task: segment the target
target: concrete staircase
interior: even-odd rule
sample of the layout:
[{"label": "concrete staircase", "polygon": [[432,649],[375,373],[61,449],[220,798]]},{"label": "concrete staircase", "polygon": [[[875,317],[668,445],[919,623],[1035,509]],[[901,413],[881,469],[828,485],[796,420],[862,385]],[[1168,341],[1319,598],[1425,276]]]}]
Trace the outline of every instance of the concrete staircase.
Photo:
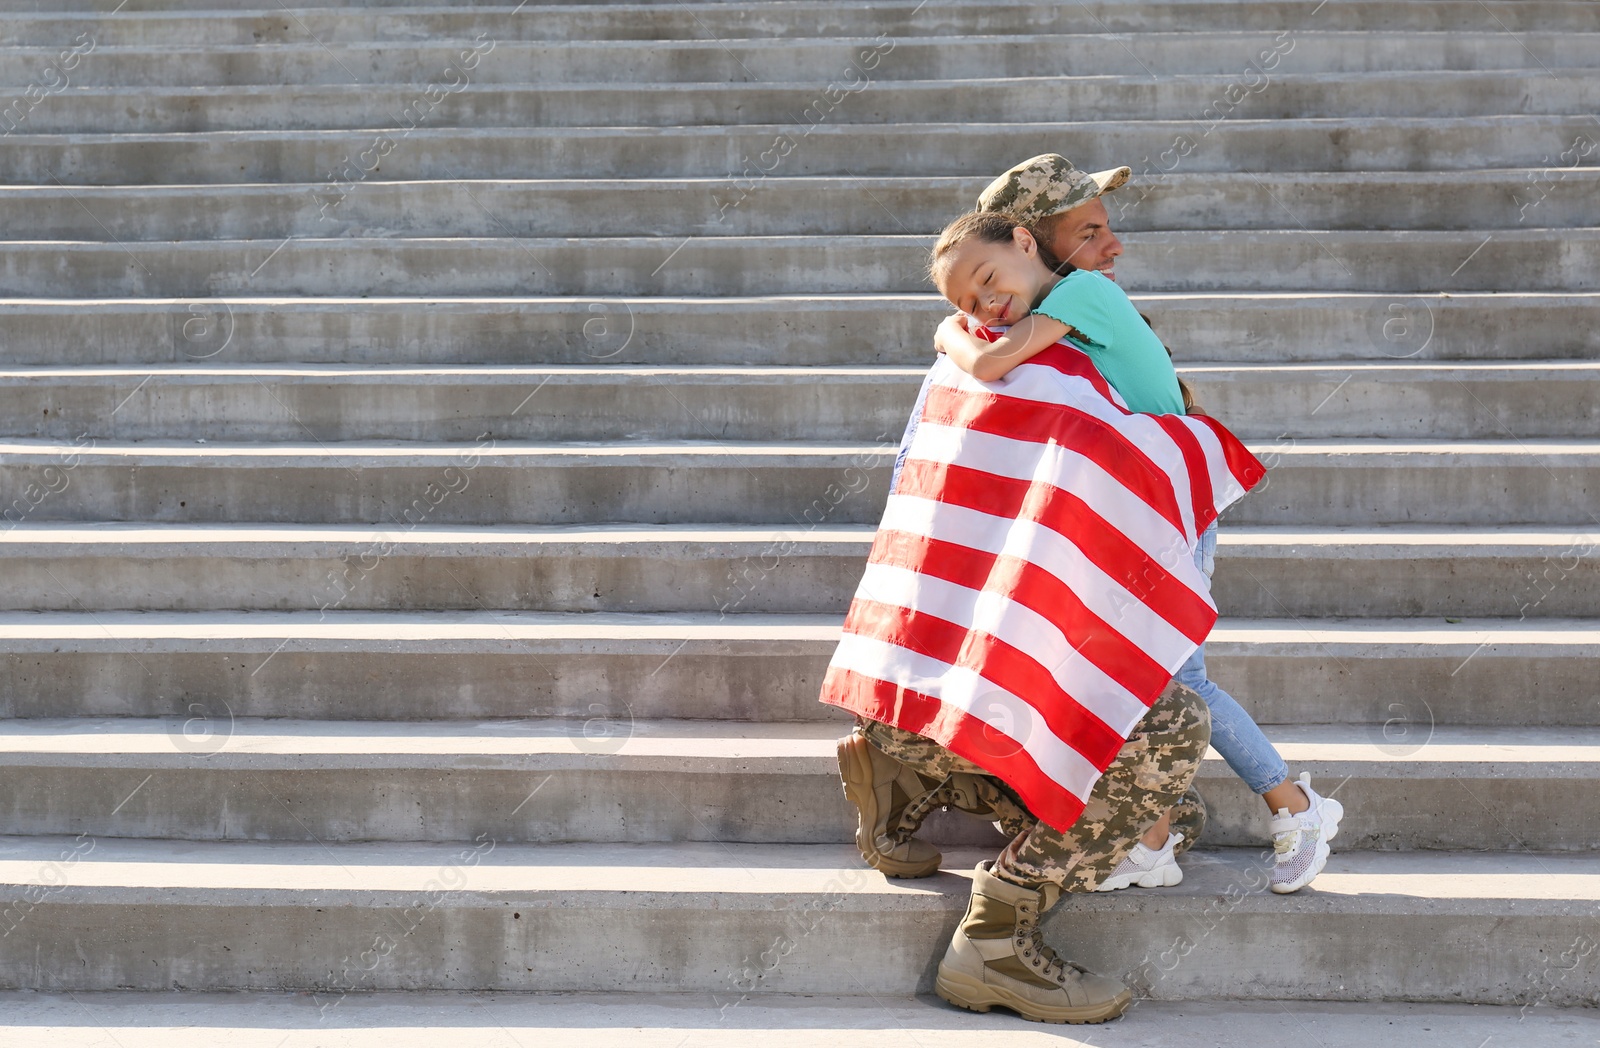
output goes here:
[{"label": "concrete staircase", "polygon": [[0,990],[312,990],[321,1017],[357,989],[707,994],[734,1044],[761,993],[902,996],[925,990],[991,831],[941,816],[949,873],[897,883],[860,868],[831,753],[846,724],[814,698],[883,501],[895,447],[942,311],[919,274],[931,235],[1007,163],[1056,147],[1087,165],[1132,164],[1136,180],[1108,201],[1128,251],[1118,270],[1207,402],[1273,466],[1269,484],[1228,515],[1219,556],[1211,670],[1350,813],[1330,872],[1294,898],[1260,893],[1264,815],[1219,760],[1201,773],[1217,821],[1179,889],[1070,899],[1050,930],[1070,955],[1165,999],[1460,1002],[1541,1007],[1600,1004],[1599,693],[1600,607],[1600,5],[1562,0],[1255,0],[1020,4],[783,2],[274,8],[0,0],[0,67],[15,128],[0,155],[0,516],[0,814]]}]

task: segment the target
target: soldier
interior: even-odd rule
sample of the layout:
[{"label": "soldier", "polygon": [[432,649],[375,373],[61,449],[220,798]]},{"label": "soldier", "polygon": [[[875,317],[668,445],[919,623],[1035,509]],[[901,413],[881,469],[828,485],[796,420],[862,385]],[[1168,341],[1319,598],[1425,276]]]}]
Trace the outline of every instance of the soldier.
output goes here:
[{"label": "soldier", "polygon": [[[1275,858],[1269,886],[1274,893],[1290,894],[1310,884],[1324,868],[1344,814],[1342,802],[1313,790],[1308,772],[1291,781],[1289,765],[1243,706],[1208,677],[1203,644],[1175,676],[1204,699],[1211,713],[1215,748],[1232,770],[1266,803]],[[1059,154],[1042,154],[1017,165],[993,181],[979,197],[980,210],[1002,213],[1033,229],[1043,250],[1078,269],[1095,269],[1114,279],[1114,260],[1122,253],[1101,196],[1122,186],[1129,175],[1126,167],[1088,175]],[[1182,881],[1167,822],[1161,819],[1129,857],[1128,866],[1104,886],[1107,891],[1136,884],[1145,887],[1172,886]],[[1105,376],[1135,411],[1162,412],[1147,392],[1163,370],[1170,377],[1172,368],[1155,369],[1147,357],[1141,362],[1130,350],[1102,348],[1088,351]],[[1214,521],[1202,534],[1195,555],[1196,565],[1208,579],[1212,576],[1218,528]],[[1199,413],[1187,384],[1178,379],[1185,414]]]},{"label": "soldier", "polygon": [[[1189,787],[1210,740],[1209,708],[1195,692],[1173,680],[1095,785],[1081,818],[1063,833],[1036,819],[1005,783],[931,740],[866,718],[837,747],[845,793],[858,810],[857,846],[868,864],[891,877],[924,877],[938,870],[942,855],[915,834],[929,812],[946,805],[995,822],[1012,839],[997,859],[976,867],[969,906],[939,966],[936,990],[947,1002],[982,1012],[1001,1005],[1032,1021],[1094,1023],[1120,1016],[1133,994],[1117,980],[1098,975],[1057,955],[1041,938],[1039,923],[1063,893],[1096,891],[1141,843],[1159,839],[1156,848],[1175,837],[1175,855],[1197,840],[1205,821],[1204,801]],[[979,200],[985,210],[1006,210],[1025,200],[1047,216],[1034,222],[1042,244],[1059,260],[1112,275],[1121,249],[1100,196],[1125,184],[1129,168],[1086,174],[1054,154],[1021,164],[994,181]],[[927,391],[925,384],[901,445],[895,480],[910,445]]]},{"label": "soldier", "polygon": [[1190,784],[1209,743],[1209,712],[1194,692],[1173,681],[1156,702],[1093,789],[1082,816],[1064,833],[1034,818],[1006,784],[927,738],[865,718],[837,747],[845,794],[859,810],[856,844],[869,865],[892,877],[923,877],[938,870],[941,853],[914,836],[928,812],[945,805],[997,822],[1012,839],[997,859],[976,867],[970,905],[939,967],[936,990],[948,1002],[981,1012],[999,1004],[1032,1021],[1090,1023],[1117,1018],[1131,1002],[1132,993],[1115,979],[1097,975],[1055,954],[1042,940],[1038,923],[1063,893],[1094,892],[1165,812],[1172,811],[1171,822],[1188,843],[1197,839],[1205,823],[1205,806]]}]

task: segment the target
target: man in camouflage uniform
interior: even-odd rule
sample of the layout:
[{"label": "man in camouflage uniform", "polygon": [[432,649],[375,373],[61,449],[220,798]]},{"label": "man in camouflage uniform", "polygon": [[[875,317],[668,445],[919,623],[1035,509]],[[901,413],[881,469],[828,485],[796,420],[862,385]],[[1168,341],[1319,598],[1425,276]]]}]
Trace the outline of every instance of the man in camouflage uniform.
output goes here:
[{"label": "man in camouflage uniform", "polygon": [[1110,219],[1101,195],[1120,189],[1130,177],[1130,168],[1121,167],[1093,173],[1083,172],[1060,154],[1043,154],[1017,165],[993,181],[980,195],[977,209],[1009,214],[1038,233],[1040,243],[1055,259],[1081,269],[1095,269],[1114,279],[1114,261],[1122,252],[1121,244],[1110,229]]},{"label": "man in camouflage uniform", "polygon": [[[866,718],[837,747],[845,794],[858,809],[857,845],[868,864],[892,877],[921,877],[938,870],[940,852],[914,835],[928,813],[946,805],[995,822],[1012,839],[997,859],[976,867],[970,905],[939,967],[936,991],[949,1002],[981,1012],[1000,1005],[1034,1021],[1086,1023],[1116,1018],[1128,1007],[1132,993],[1117,980],[1097,975],[1056,955],[1040,936],[1039,921],[1063,893],[1092,892],[1170,809],[1172,829],[1183,834],[1179,852],[1198,839],[1205,820],[1205,805],[1190,785],[1210,740],[1209,710],[1199,695],[1174,680],[1161,695],[1096,784],[1080,819],[1064,833],[1036,819],[1007,784],[927,738]],[[1022,163],[995,180],[979,198],[980,209],[1008,211],[1039,232],[1041,242],[1057,259],[1112,275],[1115,258],[1122,253],[1099,197],[1127,182],[1127,167],[1088,175],[1057,154],[1047,154]],[[927,388],[925,383],[902,443],[895,479],[913,437]]]}]

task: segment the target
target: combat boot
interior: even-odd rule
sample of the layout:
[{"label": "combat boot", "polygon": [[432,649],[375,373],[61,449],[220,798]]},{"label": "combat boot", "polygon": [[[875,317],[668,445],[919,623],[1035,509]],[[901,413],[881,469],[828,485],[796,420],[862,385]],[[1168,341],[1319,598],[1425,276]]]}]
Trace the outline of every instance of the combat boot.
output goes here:
[{"label": "combat boot", "polygon": [[1002,881],[990,872],[991,862],[983,862],[976,867],[969,906],[938,969],[936,993],[947,1002],[982,1013],[995,1006],[1006,1007],[1027,1020],[1054,1023],[1100,1023],[1120,1016],[1132,1000],[1132,992],[1115,979],[1099,976],[1057,956],[1042,940],[1038,922],[1059,898],[1059,888],[1051,883],[1036,891]]},{"label": "combat boot", "polygon": [[932,804],[940,785],[886,754],[857,731],[840,741],[836,750],[845,795],[857,809],[859,817],[855,838],[859,851],[870,866],[890,877],[915,878],[927,876],[937,871],[943,856],[937,849],[913,836]]}]

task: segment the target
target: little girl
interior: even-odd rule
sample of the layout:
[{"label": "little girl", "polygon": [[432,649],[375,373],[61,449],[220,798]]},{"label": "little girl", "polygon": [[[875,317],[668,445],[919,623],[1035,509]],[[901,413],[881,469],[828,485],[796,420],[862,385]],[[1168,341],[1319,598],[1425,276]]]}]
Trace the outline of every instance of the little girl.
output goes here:
[{"label": "little girl", "polygon": [[[1169,353],[1118,285],[1095,270],[1066,270],[1046,255],[1029,229],[995,212],[972,212],[946,227],[933,250],[930,272],[937,289],[962,312],[939,325],[935,345],[963,370],[983,381],[993,381],[1054,344],[1064,341],[1085,352],[1133,412],[1182,415],[1185,403]],[[1340,803],[1312,791],[1308,772],[1290,783],[1287,765],[1247,712],[1206,676],[1202,645],[1176,677],[1202,697],[1211,709],[1213,747],[1269,808],[1275,856],[1270,886],[1275,893],[1291,893],[1311,882],[1324,867],[1343,812]],[[1170,812],[1154,825],[1098,890],[1176,885],[1183,879],[1173,851],[1184,835],[1170,832]],[[1212,523],[1195,549],[1195,561],[1208,580],[1212,576],[1217,527]],[[989,328],[1008,330],[994,343],[977,339],[968,329],[969,319]]]}]

